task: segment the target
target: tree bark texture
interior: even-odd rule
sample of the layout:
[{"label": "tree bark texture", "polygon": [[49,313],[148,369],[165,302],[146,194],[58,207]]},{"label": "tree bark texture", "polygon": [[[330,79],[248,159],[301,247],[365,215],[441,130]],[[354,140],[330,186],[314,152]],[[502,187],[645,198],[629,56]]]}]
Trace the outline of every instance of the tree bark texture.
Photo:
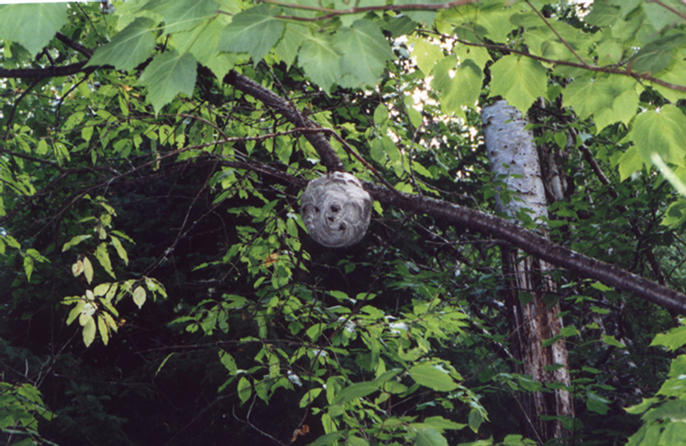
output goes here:
[{"label": "tree bark texture", "polygon": [[[558,303],[550,304],[546,298],[556,294],[556,285],[549,274],[551,267],[547,262],[527,255],[515,248],[507,248],[503,248],[503,268],[506,279],[506,303],[508,310],[513,342],[513,350],[521,362],[519,372],[528,375],[544,386],[543,391],[529,392],[520,394],[523,409],[522,424],[528,436],[541,442],[561,438],[566,434],[559,419],[548,420],[544,417],[574,417],[573,398],[567,389],[571,384],[568,366],[568,352],[563,338],[548,346],[544,346],[544,341],[559,335],[563,326]],[[547,217],[547,203],[538,155],[532,133],[526,129],[527,122],[518,110],[503,101],[499,101],[483,109],[482,116],[487,152],[493,173],[503,185],[497,199],[497,209],[511,218],[522,218],[525,211],[534,221]],[[548,383],[562,384],[565,388],[561,388],[545,389]]]}]

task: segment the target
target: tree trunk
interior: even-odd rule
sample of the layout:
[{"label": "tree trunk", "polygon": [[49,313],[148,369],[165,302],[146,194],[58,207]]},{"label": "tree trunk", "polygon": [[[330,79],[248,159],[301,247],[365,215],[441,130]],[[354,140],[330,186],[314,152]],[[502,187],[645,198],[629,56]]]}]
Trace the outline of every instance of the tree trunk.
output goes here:
[{"label": "tree trunk", "polygon": [[[548,346],[544,346],[544,341],[559,335],[563,326],[559,305],[555,300],[556,285],[548,274],[551,268],[546,262],[526,255],[521,251],[514,248],[503,248],[503,267],[506,280],[506,301],[513,338],[513,350],[521,362],[519,372],[529,376],[543,385],[543,391],[522,393],[522,425],[527,436],[540,442],[562,438],[565,434],[560,417],[574,418],[573,399],[567,389],[571,382],[568,368],[567,349],[563,338]],[[508,105],[505,101],[500,101],[483,109],[482,115],[486,146],[492,171],[498,180],[503,182],[507,190],[501,190],[497,198],[498,211],[520,221],[547,217],[547,205],[538,156],[531,132],[524,128],[528,123],[517,109]],[[549,387],[550,382],[562,384],[565,388],[561,389],[556,386]]]}]

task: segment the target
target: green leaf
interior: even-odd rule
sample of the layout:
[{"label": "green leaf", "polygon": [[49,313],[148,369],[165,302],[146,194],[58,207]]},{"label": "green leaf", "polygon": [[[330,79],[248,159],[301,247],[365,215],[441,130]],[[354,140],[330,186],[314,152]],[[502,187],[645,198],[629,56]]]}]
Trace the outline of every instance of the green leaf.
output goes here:
[{"label": "green leaf", "polygon": [[231,354],[223,350],[219,350],[219,355],[220,361],[231,374],[235,375],[238,369],[235,360]]},{"label": "green leaf", "polygon": [[679,421],[673,420],[675,421],[668,422],[664,428],[664,430],[660,436],[659,445],[671,446],[682,445],[686,444],[686,422]]},{"label": "green leaf", "polygon": [[634,117],[638,108],[639,99],[638,88],[639,84],[632,78],[602,74],[597,76],[581,76],[568,85],[563,92],[563,99],[564,105],[573,107],[578,116],[583,119],[593,117],[597,130],[601,130],[608,125],[617,122],[622,122],[626,124]]},{"label": "green leaf", "polygon": [[234,65],[238,61],[245,56],[219,52],[218,46],[223,32],[226,26],[230,23],[230,19],[225,15],[219,15],[214,18],[186,32],[175,33],[171,38],[176,50],[180,53],[190,52],[193,55],[197,62],[208,67],[215,75],[218,79],[222,79]]},{"label": "green leaf", "polygon": [[82,336],[84,344],[86,347],[90,346],[95,338],[96,330],[96,325],[95,321],[92,316],[88,315],[85,323],[82,330]]},{"label": "green leaf", "polygon": [[276,53],[286,64],[289,68],[293,64],[303,40],[309,36],[309,29],[303,25],[292,23],[287,23],[283,36],[274,49]]},{"label": "green leaf", "polygon": [[148,93],[148,99],[157,113],[179,93],[191,96],[194,88],[196,77],[196,67],[197,63],[191,54],[187,53],[180,55],[174,51],[170,51],[155,56],[152,61],[146,68],[141,75],[139,79],[139,84],[146,86]]},{"label": "green leaf", "polygon": [[662,346],[672,351],[674,351],[686,344],[686,326],[682,326],[674,328],[665,333],[661,333],[657,334],[649,346]]},{"label": "green leaf", "polygon": [[418,432],[414,442],[414,446],[448,446],[448,443],[444,436],[436,430],[431,428],[425,428]]},{"label": "green leaf", "polygon": [[23,257],[23,266],[25,274],[27,278],[27,281],[30,282],[31,277],[34,267],[34,259],[28,255]]},{"label": "green leaf", "polygon": [[374,124],[377,126],[380,126],[387,122],[389,118],[389,112],[387,108],[386,108],[384,104],[379,104],[375,109],[373,115]]},{"label": "green leaf", "polygon": [[107,273],[114,278],[115,276],[114,272],[112,268],[111,262],[107,248],[106,244],[103,242],[98,245],[94,254],[96,258],[100,264]]},{"label": "green leaf", "polygon": [[620,18],[620,10],[618,6],[612,5],[608,2],[601,2],[594,2],[590,13],[584,17],[584,22],[588,23],[588,24],[600,27],[615,24]]},{"label": "green leaf", "polygon": [[173,353],[170,353],[162,360],[160,364],[157,368],[154,374],[155,377],[159,374],[162,369],[171,358],[171,357],[175,355],[175,352],[171,352]]},{"label": "green leaf", "polygon": [[165,23],[165,34],[174,33],[191,29],[197,25],[201,21],[210,18],[216,14],[220,6],[213,0],[176,0],[172,1],[160,2],[158,7],[154,9],[164,17]]},{"label": "green leaf", "polygon": [[685,152],[684,141],[686,141],[686,115],[675,105],[668,104],[659,109],[646,111],[637,115],[632,124],[631,128],[624,141],[629,140],[633,141],[640,155],[647,161],[651,161],[652,154],[657,153],[667,163],[672,163],[684,167],[684,158]]},{"label": "green leaf", "polygon": [[459,430],[464,428],[467,425],[462,423],[457,423],[439,416],[431,416],[424,419],[423,424],[431,425],[431,427],[441,432],[444,430]]},{"label": "green leaf", "polygon": [[139,308],[141,308],[145,302],[146,298],[146,290],[141,286],[137,286],[134,290],[132,294],[132,298],[134,302],[138,307]]},{"label": "green leaf", "polygon": [[669,67],[673,61],[678,48],[682,48],[686,43],[686,36],[682,33],[676,33],[656,40],[649,43],[639,50],[632,60],[631,65],[632,71],[639,73],[646,73],[657,74]]},{"label": "green leaf", "polygon": [[304,394],[299,403],[299,408],[303,408],[310,405],[318,396],[322,391],[322,387],[318,387],[309,390]]},{"label": "green leaf", "polygon": [[266,4],[262,4],[244,11],[234,16],[232,21],[225,29],[219,45],[220,50],[232,52],[246,52],[251,55],[255,63],[259,62],[282,36],[285,26],[283,21],[275,17],[279,10]]},{"label": "green leaf", "polygon": [[18,43],[28,50],[32,57],[44,48],[55,35],[58,30],[68,22],[67,5],[64,3],[58,4],[41,3],[43,4],[13,4],[0,6],[0,39],[10,40]]},{"label": "green leaf", "polygon": [[241,377],[238,382],[237,386],[237,390],[238,394],[241,404],[245,403],[250,397],[252,393],[252,386],[249,380],[245,377]]},{"label": "green leaf", "polygon": [[155,24],[152,20],[145,18],[138,18],[113,37],[109,43],[97,49],[86,65],[87,66],[112,65],[118,69],[128,71],[133,69],[147,59],[153,51],[155,43],[155,36],[151,30]]},{"label": "green leaf", "polygon": [[546,69],[537,61],[530,58],[514,55],[507,55],[495,62],[490,68],[492,77],[491,86],[491,96],[501,95],[513,106],[524,112],[528,110],[533,101],[540,96],[545,95],[547,83]]},{"label": "green leaf", "polygon": [[341,86],[354,88],[372,85],[376,84],[384,70],[387,61],[394,57],[388,42],[377,25],[370,20],[362,19],[357,21],[350,28],[342,27],[335,35],[335,44],[337,49],[342,55],[340,69],[343,76],[339,82]]},{"label": "green leaf", "polygon": [[609,407],[610,401],[607,399],[591,391],[587,392],[586,404],[587,410],[603,415],[607,414]]},{"label": "green leaf", "polygon": [[608,335],[602,334],[602,339],[605,344],[619,348],[626,348],[626,346],[615,338],[613,335]]},{"label": "green leaf", "polygon": [[334,404],[340,404],[366,396],[378,390],[382,383],[379,383],[371,381],[366,381],[364,382],[354,383],[343,389],[334,397]]},{"label": "green leaf", "polygon": [[437,391],[450,391],[455,389],[459,386],[448,373],[434,365],[424,363],[412,367],[408,372],[411,377],[419,384],[430,388]]},{"label": "green leaf", "polygon": [[640,414],[644,412],[650,408],[654,404],[659,400],[655,396],[650,398],[645,398],[639,403],[633,406],[625,408],[626,412],[633,414]]},{"label": "green leaf", "polygon": [[62,248],[62,252],[64,252],[72,247],[77,245],[83,241],[88,239],[92,237],[91,235],[77,235],[64,244]]},{"label": "green leaf", "polygon": [[325,35],[313,36],[303,41],[298,56],[298,64],[304,71],[307,76],[324,90],[328,92],[332,85],[338,80],[340,72],[340,55],[335,47],[331,38]]},{"label": "green leaf", "polygon": [[454,56],[448,56],[435,66],[432,72],[434,78],[430,86],[439,93],[441,108],[445,113],[454,113],[460,115],[464,115],[462,108],[463,106],[470,107],[474,106],[481,92],[482,80],[483,75],[481,70],[470,58],[457,65]]},{"label": "green leaf", "polygon": [[471,430],[476,433],[483,422],[484,418],[480,411],[472,407],[468,415],[468,424]]},{"label": "green leaf", "polygon": [[637,148],[635,146],[631,146],[620,157],[618,165],[618,169],[620,176],[620,181],[624,181],[626,178],[630,177],[633,173],[642,169],[644,165],[649,165],[638,152]]},{"label": "green leaf", "polygon": [[421,71],[427,75],[430,74],[434,66],[443,56],[443,52],[440,46],[434,44],[424,39],[417,37],[410,37],[408,41],[412,46],[412,55],[415,59],[418,67]]},{"label": "green leaf", "polygon": [[[682,49],[677,58],[677,61],[667,70],[660,74],[659,78],[664,81],[673,84],[682,85],[686,76],[686,49]],[[652,87],[659,91],[665,98],[674,103],[685,98],[686,98],[686,92],[680,91],[670,88],[652,83]]]}]

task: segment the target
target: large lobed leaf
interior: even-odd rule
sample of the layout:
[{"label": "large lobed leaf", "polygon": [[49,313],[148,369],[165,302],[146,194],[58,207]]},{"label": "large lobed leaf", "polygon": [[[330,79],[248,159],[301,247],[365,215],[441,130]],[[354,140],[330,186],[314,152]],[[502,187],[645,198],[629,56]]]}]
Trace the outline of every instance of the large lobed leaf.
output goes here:
[{"label": "large lobed leaf", "polygon": [[283,21],[275,17],[278,10],[268,5],[262,4],[244,11],[234,16],[232,22],[225,29],[219,45],[220,50],[231,52],[248,52],[256,63],[261,60],[282,36],[285,26]]},{"label": "large lobed leaf", "polygon": [[121,70],[127,71],[132,69],[144,61],[150,56],[155,44],[155,36],[151,30],[155,24],[152,20],[145,18],[138,18],[127,26],[112,38],[109,43],[97,49],[86,66],[112,65]]},{"label": "large lobed leaf", "polygon": [[28,50],[33,58],[53,38],[56,33],[68,20],[66,4],[45,4],[16,4],[0,6],[0,39],[6,39],[18,43]]},{"label": "large lobed leaf", "polygon": [[515,55],[507,55],[500,59],[491,66],[491,95],[500,95],[506,99],[508,103],[525,113],[536,98],[544,95],[547,87],[547,77],[545,68],[537,61],[533,59]]},{"label": "large lobed leaf", "polygon": [[156,113],[160,111],[163,106],[171,101],[177,94],[182,93],[189,96],[192,94],[196,78],[196,71],[197,63],[191,54],[187,53],[180,55],[174,51],[170,51],[156,55],[140,76],[139,83],[147,87],[148,95],[148,99],[155,109]]},{"label": "large lobed leaf", "polygon": [[342,55],[340,68],[343,74],[339,84],[345,87],[357,88],[376,84],[384,70],[386,62],[392,58],[393,54],[387,41],[377,24],[365,19],[357,20],[350,28],[341,28],[336,34],[335,41],[336,47]]}]

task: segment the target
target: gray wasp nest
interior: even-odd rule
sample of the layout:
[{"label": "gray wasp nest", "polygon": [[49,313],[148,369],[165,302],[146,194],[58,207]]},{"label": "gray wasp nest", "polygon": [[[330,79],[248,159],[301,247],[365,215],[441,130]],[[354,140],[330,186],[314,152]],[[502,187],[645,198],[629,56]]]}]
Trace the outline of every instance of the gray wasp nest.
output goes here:
[{"label": "gray wasp nest", "polygon": [[359,180],[351,174],[344,172],[333,172],[309,182],[301,198],[301,214],[308,232],[315,241],[327,247],[344,247],[352,245],[358,242],[364,237],[370,221],[372,202],[370,195],[363,189]]}]

